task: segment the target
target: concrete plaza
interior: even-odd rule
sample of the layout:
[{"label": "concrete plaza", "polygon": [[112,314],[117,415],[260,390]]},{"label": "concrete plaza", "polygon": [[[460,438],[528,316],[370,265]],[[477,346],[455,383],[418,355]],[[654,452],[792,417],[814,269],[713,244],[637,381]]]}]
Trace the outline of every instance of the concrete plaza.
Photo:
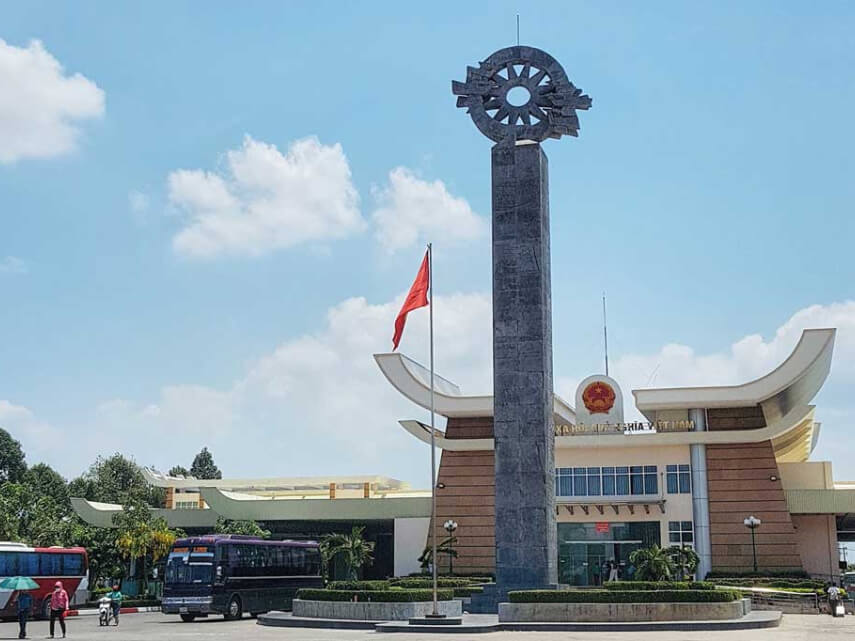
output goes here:
[{"label": "concrete plaza", "polygon": [[[816,639],[847,639],[855,636],[855,617],[840,619],[819,615],[785,615],[781,627],[765,630],[730,632],[628,632],[620,633],[508,632],[468,635],[382,634],[371,631],[277,628],[261,626],[251,619],[233,622],[227,622],[218,617],[186,624],[173,617],[154,613],[124,616],[119,627],[99,628],[96,617],[69,618],[68,623],[68,638],[81,640],[144,641],[192,641],[196,640],[249,641],[256,639],[278,639],[288,641],[356,641],[366,639],[410,641],[446,639],[494,641],[509,641],[516,638],[525,641],[719,641],[804,641]],[[29,624],[29,639],[44,639],[48,634],[47,622],[36,621]],[[0,623],[0,639],[16,639],[18,630],[16,623]]]}]

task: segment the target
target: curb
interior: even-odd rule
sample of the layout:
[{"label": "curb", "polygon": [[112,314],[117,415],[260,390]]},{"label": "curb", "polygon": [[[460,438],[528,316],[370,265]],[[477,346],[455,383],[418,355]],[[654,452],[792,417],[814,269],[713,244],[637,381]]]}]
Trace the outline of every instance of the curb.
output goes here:
[{"label": "curb", "polygon": [[[128,614],[152,612],[160,612],[161,608],[158,606],[149,606],[147,607],[134,607],[120,608],[120,614]],[[97,608],[85,608],[87,609],[73,610],[68,610],[65,615],[66,617],[87,616],[96,616],[100,613]]]}]

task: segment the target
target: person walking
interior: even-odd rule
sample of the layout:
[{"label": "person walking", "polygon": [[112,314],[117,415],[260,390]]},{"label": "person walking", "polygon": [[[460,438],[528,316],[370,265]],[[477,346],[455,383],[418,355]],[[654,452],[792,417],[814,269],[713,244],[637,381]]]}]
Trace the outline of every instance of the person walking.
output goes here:
[{"label": "person walking", "polygon": [[65,614],[68,608],[69,601],[67,592],[63,589],[63,585],[61,581],[57,581],[50,599],[50,638],[54,638],[55,628],[55,622],[58,618],[62,634],[62,638],[66,638],[66,631]]},{"label": "person walking", "polygon": [[611,582],[619,580],[618,569],[618,565],[613,557],[609,562],[609,574],[608,581]]},{"label": "person walking", "polygon": [[31,612],[33,600],[31,594],[27,591],[21,591],[18,596],[17,601],[17,610],[19,625],[19,639],[26,639],[26,629],[28,618]]},{"label": "person walking", "polygon": [[833,582],[827,590],[827,594],[830,612],[833,617],[837,616],[836,611],[840,601],[840,592],[836,585]]}]

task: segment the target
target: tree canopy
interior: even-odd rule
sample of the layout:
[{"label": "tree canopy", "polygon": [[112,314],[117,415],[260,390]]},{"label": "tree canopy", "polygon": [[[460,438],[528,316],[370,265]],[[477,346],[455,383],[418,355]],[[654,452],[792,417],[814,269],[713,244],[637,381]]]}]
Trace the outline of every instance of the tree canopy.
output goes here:
[{"label": "tree canopy", "polygon": [[180,465],[174,465],[168,472],[168,476],[182,476],[186,477],[190,475],[190,473],[187,469]]},{"label": "tree canopy", "polygon": [[207,447],[203,447],[203,449],[197,454],[192,463],[189,474],[198,479],[222,479],[222,473],[215,464],[212,456]]},{"label": "tree canopy", "polygon": [[219,517],[215,525],[214,532],[221,534],[233,534],[253,536],[266,539],[270,537],[271,531],[264,529],[255,520],[230,520]]},{"label": "tree canopy", "polygon": [[153,507],[162,507],[165,495],[163,488],[152,487],[147,484],[140,468],[133,460],[117,453],[107,458],[98,457],[88,471],[70,483],[69,492],[71,496],[84,498],[94,501],[124,505],[135,500],[141,500]]},{"label": "tree canopy", "polygon": [[71,506],[69,498],[68,485],[62,476],[48,465],[44,463],[39,463],[28,469],[23,478],[24,483],[30,487],[35,492],[37,496],[45,496],[49,497],[66,512],[70,511]]},{"label": "tree canopy", "polygon": [[0,483],[10,482],[14,483],[20,481],[26,472],[27,468],[25,461],[25,456],[19,441],[15,440],[6,430],[0,428]]}]

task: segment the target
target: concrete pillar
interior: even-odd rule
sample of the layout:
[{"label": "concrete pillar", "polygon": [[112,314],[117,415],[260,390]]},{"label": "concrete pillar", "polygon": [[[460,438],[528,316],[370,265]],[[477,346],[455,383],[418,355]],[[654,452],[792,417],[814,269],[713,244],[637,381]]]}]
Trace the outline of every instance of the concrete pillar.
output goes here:
[{"label": "concrete pillar", "polygon": [[[692,494],[694,541],[694,548],[700,559],[697,571],[698,578],[702,580],[712,568],[711,557],[711,547],[706,448],[705,444],[691,444],[690,449],[690,457],[692,481]],[[692,409],[689,413],[689,419],[694,421],[694,431],[706,431],[706,409]]]},{"label": "concrete pillar", "polygon": [[493,264],[493,342],[495,468],[495,526],[497,587],[502,592],[519,587],[545,587],[557,583],[557,540],[554,487],[554,444],[550,250],[547,159],[539,144],[521,140],[515,144],[500,143],[492,148]]},{"label": "concrete pillar", "polygon": [[336,497],[336,484],[334,483],[329,483],[329,498],[331,499],[335,499]]}]

